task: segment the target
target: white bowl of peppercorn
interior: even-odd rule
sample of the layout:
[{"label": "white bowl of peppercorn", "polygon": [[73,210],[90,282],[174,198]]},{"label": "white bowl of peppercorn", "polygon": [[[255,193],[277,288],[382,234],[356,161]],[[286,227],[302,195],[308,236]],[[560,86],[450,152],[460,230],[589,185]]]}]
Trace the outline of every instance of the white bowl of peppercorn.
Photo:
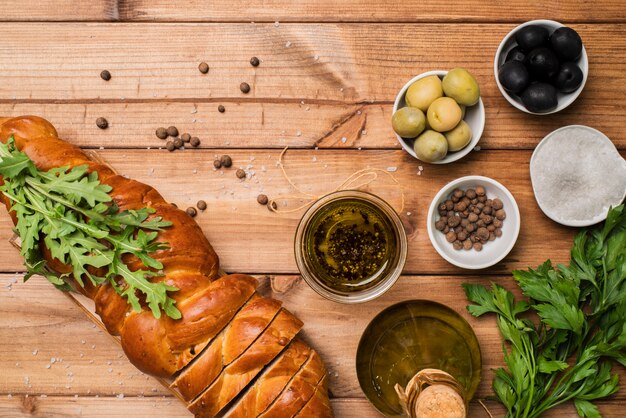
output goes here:
[{"label": "white bowl of peppercorn", "polygon": [[439,191],[432,201],[429,209],[427,226],[429,237],[434,248],[443,258],[452,264],[465,269],[482,269],[495,265],[507,256],[516,243],[520,228],[520,218],[519,209],[513,196],[506,187],[491,178],[480,176],[466,176],[450,182]]}]

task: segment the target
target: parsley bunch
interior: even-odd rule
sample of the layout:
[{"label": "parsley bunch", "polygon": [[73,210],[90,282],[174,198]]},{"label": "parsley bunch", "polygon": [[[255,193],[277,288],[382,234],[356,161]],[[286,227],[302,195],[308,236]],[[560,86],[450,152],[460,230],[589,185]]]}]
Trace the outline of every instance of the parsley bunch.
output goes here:
[{"label": "parsley bunch", "polygon": [[[155,317],[159,318],[162,310],[171,318],[178,319],[181,315],[167,292],[179,290],[164,283],[153,283],[148,279],[163,273],[158,272],[164,266],[148,254],[168,247],[165,243],[155,241],[158,231],[172,224],[159,217],[147,219],[155,210],[151,208],[136,210],[119,211],[109,195],[112,187],[100,183],[96,172],[88,173],[86,165],[71,168],[67,167],[56,168],[46,172],[39,170],[28,156],[15,147],[14,141],[11,137],[6,144],[0,143],[0,175],[5,180],[0,190],[11,202],[18,221],[15,230],[22,240],[21,253],[24,257],[28,273],[23,280],[27,280],[34,274],[43,275],[58,288],[71,290],[65,280],[70,274],[56,274],[47,269],[39,247],[41,238],[53,257],[72,267],[72,277],[83,288],[85,277],[96,286],[108,281],[120,295],[126,298],[136,312],[141,310],[140,298],[143,298]],[[134,255],[142,261],[146,269],[131,271],[121,259],[126,254]],[[88,267],[107,271],[102,277],[89,272]]]},{"label": "parsley bunch", "polygon": [[[613,361],[626,367],[626,211],[623,205],[611,209],[603,226],[580,232],[575,239],[569,266],[559,265],[555,269],[549,260],[534,270],[514,271],[513,276],[529,301],[515,301],[512,294],[494,283],[490,290],[480,285],[464,284],[467,299],[475,304],[468,306],[468,311],[477,317],[487,313],[496,313],[500,333],[509,346],[503,346],[506,367],[495,370],[493,388],[498,400],[508,409],[507,418],[533,418],[564,402],[573,401],[580,417],[598,418],[602,416],[592,401],[609,396],[618,390],[618,376],[612,373]],[[521,314],[532,309],[540,318],[538,325]]]}]

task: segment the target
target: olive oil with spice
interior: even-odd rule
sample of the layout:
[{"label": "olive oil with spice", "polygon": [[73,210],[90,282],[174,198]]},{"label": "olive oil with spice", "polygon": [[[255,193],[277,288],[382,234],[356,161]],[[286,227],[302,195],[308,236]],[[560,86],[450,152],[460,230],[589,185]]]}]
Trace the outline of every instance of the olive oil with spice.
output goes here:
[{"label": "olive oil with spice", "polygon": [[306,231],[305,250],[311,268],[324,285],[337,291],[346,292],[359,291],[373,287],[390,272],[396,252],[396,236],[390,220],[379,208],[367,201],[358,199],[342,199],[330,203],[319,210],[311,220]]}]

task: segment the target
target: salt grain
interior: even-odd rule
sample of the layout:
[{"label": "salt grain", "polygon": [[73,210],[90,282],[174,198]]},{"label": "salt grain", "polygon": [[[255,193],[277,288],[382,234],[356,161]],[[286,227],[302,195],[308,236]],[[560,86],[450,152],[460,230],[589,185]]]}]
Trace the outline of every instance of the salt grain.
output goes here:
[{"label": "salt grain", "polygon": [[391,167],[387,167],[387,171],[390,172],[395,172],[397,171],[397,167],[393,166],[389,166]]},{"label": "salt grain", "polygon": [[289,41],[287,41],[285,45],[286,49],[287,48],[291,47],[292,43]]}]

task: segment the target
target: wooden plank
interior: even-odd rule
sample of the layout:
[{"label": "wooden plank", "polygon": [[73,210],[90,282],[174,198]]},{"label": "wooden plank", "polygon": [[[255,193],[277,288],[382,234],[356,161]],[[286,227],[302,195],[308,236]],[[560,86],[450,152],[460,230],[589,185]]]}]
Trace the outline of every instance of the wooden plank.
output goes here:
[{"label": "wooden plank", "polygon": [[[55,24],[28,23],[6,23],[0,25],[0,96],[5,101],[115,101],[184,99],[194,101],[250,100],[310,102],[328,101],[346,103],[391,102],[406,80],[424,71],[464,66],[478,78],[486,107],[492,109],[495,115],[510,107],[495,85],[492,64],[497,45],[513,24],[282,24],[277,27],[272,24],[154,24],[65,23]],[[588,52],[591,72],[584,91],[578,101],[566,111],[586,122],[586,113],[595,107],[609,119],[624,114],[621,104],[626,88],[626,73],[614,63],[626,62],[626,24],[575,24],[574,28],[580,32]],[[200,61],[206,61],[211,67],[209,74],[203,75],[196,69]],[[105,67],[112,72],[112,79],[107,83],[98,76]],[[239,90],[240,82],[248,82],[253,88],[246,96]],[[263,60],[259,67],[252,67],[248,62],[252,55]],[[497,119],[488,121],[490,126],[499,124]],[[544,122],[546,118],[536,117],[530,118]]]},{"label": "wooden plank", "polygon": [[[187,418],[192,415],[174,398],[148,398],[126,397],[122,399],[108,398],[55,396],[37,397],[12,396],[11,398],[0,397],[0,417],[25,418],[34,416],[51,418],[70,417],[79,417],[91,418],[133,416],[152,416],[158,411],[159,416],[171,418]],[[344,399],[332,399],[333,412],[337,418],[380,418],[381,416],[366,399]],[[626,402],[617,400],[610,402],[597,402],[598,407],[605,418],[616,418],[621,416]],[[548,418],[572,418],[578,416],[574,408],[570,405],[565,405],[542,415]],[[483,407],[476,402],[472,402],[469,411],[469,416],[473,418],[489,418]],[[486,404],[493,416],[499,417],[504,416],[504,408],[492,401],[487,401]]]},{"label": "wooden plank", "polygon": [[296,2],[288,0],[230,2],[223,0],[207,2],[199,0],[188,0],[177,2],[175,6],[165,0],[127,0],[120,4],[120,15],[123,20],[156,21],[270,21],[354,22],[367,21],[378,22],[481,21],[510,21],[514,22],[540,18],[568,21],[623,21],[626,17],[626,12],[620,0],[604,1],[592,7],[583,7],[579,2],[572,0],[553,2],[532,2],[517,0],[504,3],[495,3],[476,0],[466,1],[453,1],[443,4],[435,0],[378,1],[374,0],[351,0],[339,2],[331,1],[300,0]]},{"label": "wooden plank", "polygon": [[[245,102],[225,102],[226,113],[217,112],[218,103],[184,102],[54,104],[48,103],[0,103],[0,116],[13,116],[35,114],[44,116],[54,124],[62,138],[80,146],[92,148],[118,148],[157,147],[165,145],[154,134],[156,127],[174,125],[182,132],[190,132],[202,138],[201,148],[281,148],[285,146],[300,148],[343,148],[348,149],[401,148],[390,126],[392,105],[384,103],[355,105]],[[479,144],[482,149],[532,149],[549,132],[561,126],[580,123],[580,114],[568,111],[546,118],[536,118],[507,106],[502,108],[486,108],[487,125]],[[615,107],[611,117],[607,117],[606,108],[591,105],[586,107],[584,124],[595,127],[611,138],[619,149],[626,149],[626,136],[623,132],[623,121],[626,117],[626,106]],[[103,115],[109,122],[109,129],[103,130],[96,127],[95,120]]]},{"label": "wooden plank", "polygon": [[[51,418],[72,417],[98,418],[102,417],[153,416],[157,410],[159,415],[170,418],[186,418],[191,416],[179,402],[172,398],[148,398],[126,397],[122,399],[106,397],[82,397],[76,398],[64,396],[44,397],[35,397],[13,396],[9,398],[0,397],[0,416],[15,418],[25,418],[34,416]],[[333,399],[331,402],[335,416],[341,418],[378,418],[382,416],[374,409],[366,399]],[[616,418],[622,416],[624,405],[618,401],[597,403],[600,411],[605,418]],[[577,416],[574,408],[570,405],[565,405],[542,415],[548,418],[571,418]],[[487,412],[476,402],[472,402],[469,411],[469,416],[473,418],[488,418]],[[488,400],[486,404],[493,416],[499,417],[504,416],[505,410],[500,405]]]},{"label": "wooden plank", "polygon": [[[160,396],[169,394],[155,380],[139,372],[127,361],[117,343],[113,342],[106,333],[94,328],[83,312],[42,278],[36,278],[24,284],[19,276],[17,284],[11,281],[17,276],[2,274],[0,278],[0,356],[0,367],[4,372],[0,379],[0,393],[22,393],[54,395],[86,395],[115,396],[122,393],[126,396]],[[473,327],[481,345],[483,360],[482,381],[476,396],[481,398],[491,395],[492,369],[502,365],[501,339],[497,330],[494,317],[474,318],[465,311],[467,303],[460,284],[467,282],[487,284],[493,280],[515,292],[519,296],[519,290],[508,277],[501,276],[486,280],[478,277],[438,276],[403,276],[389,292],[377,300],[357,306],[343,305],[328,301],[318,296],[298,276],[281,276],[261,277],[260,293],[282,300],[285,306],[303,320],[305,325],[301,336],[319,352],[328,368],[330,388],[334,397],[342,398],[362,396],[357,380],[354,361],[360,336],[371,319],[386,307],[406,299],[427,299],[444,303],[459,312]],[[622,368],[615,368],[624,379],[626,374]],[[625,398],[626,394],[622,390],[617,398]]]},{"label": "wooden plank", "polygon": [[[281,214],[272,213],[255,201],[261,192],[275,198],[296,193],[282,176],[277,165],[279,150],[221,150],[187,150],[170,153],[164,150],[104,150],[100,154],[121,173],[154,186],[168,199],[183,208],[193,205],[201,198],[209,203],[209,210],[195,217],[220,256],[223,268],[227,271],[262,273],[297,273],[293,253],[293,238],[303,210]],[[492,177],[508,187],[517,200],[521,212],[522,226],[517,244],[507,259],[488,271],[507,274],[513,269],[539,265],[549,256],[555,263],[568,261],[575,229],[561,226],[546,218],[536,204],[528,175],[528,166],[531,153],[527,151],[479,151],[452,165],[424,165],[423,175],[417,176],[419,164],[403,151],[295,150],[286,152],[285,168],[296,185],[301,185],[305,192],[320,196],[332,191],[354,172],[368,167],[395,171],[393,175],[403,187],[406,205],[401,214],[409,239],[408,255],[405,272],[415,274],[444,274],[465,272],[450,265],[435,253],[426,233],[426,215],[432,198],[448,181],[469,174],[478,174]],[[22,260],[8,242],[12,226],[8,217],[3,214],[0,218],[0,256],[3,261],[0,271],[17,271],[22,269]],[[379,172],[377,180],[365,188],[389,201],[396,209],[400,209],[401,196],[389,177]],[[215,171],[212,162],[214,157],[224,153],[231,155],[234,162],[232,169]],[[246,168],[255,175],[243,182],[235,177],[235,169],[239,167]],[[303,201],[279,199],[280,209],[295,209]]]},{"label": "wooden plank", "polygon": [[2,22],[17,21],[106,21],[118,19],[118,2],[114,0],[95,0],[85,1],[63,0],[46,0],[42,1],[32,0],[3,0],[0,4],[0,17]]}]

